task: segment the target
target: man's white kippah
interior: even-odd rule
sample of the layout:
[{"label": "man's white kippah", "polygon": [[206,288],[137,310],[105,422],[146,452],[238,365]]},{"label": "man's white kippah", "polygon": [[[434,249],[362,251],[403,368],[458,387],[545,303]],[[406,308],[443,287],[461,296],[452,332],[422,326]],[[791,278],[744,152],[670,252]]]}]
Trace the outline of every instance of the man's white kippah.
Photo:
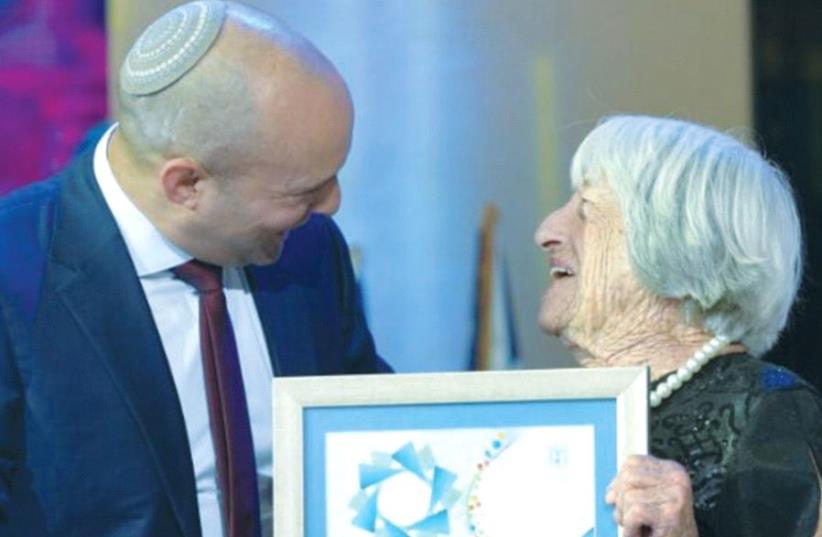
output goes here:
[{"label": "man's white kippah", "polygon": [[120,70],[120,83],[123,90],[131,95],[140,96],[147,95],[161,91],[175,82],[196,65],[209,49],[216,39],[225,20],[226,4],[218,0],[199,0],[182,5],[165,14],[146,29],[131,48]]}]

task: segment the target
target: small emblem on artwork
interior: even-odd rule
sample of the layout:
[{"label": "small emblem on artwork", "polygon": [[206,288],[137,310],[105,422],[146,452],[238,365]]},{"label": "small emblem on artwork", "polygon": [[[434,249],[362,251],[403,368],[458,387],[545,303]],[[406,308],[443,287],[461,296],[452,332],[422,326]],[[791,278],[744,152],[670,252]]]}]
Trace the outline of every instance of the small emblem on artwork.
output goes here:
[{"label": "small emblem on artwork", "polygon": [[566,446],[553,446],[548,448],[548,460],[549,466],[557,468],[568,466],[568,451]]}]

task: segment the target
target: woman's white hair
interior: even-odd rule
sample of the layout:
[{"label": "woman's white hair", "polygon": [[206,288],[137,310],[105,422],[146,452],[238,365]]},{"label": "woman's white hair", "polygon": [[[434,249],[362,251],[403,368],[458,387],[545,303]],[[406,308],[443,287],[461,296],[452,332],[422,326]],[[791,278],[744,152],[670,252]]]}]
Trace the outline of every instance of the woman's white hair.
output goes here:
[{"label": "woman's white hair", "polygon": [[641,285],[656,295],[683,300],[686,322],[699,323],[710,333],[725,335],[745,345],[750,353],[757,357],[772,347],[784,326],[800,283],[803,251],[801,230],[792,190],[784,173],[754,150],[730,136],[699,125],[678,120],[638,116],[617,116],[605,119],[586,138],[575,153],[570,171],[575,188],[606,180],[619,199],[625,220],[629,257]]}]

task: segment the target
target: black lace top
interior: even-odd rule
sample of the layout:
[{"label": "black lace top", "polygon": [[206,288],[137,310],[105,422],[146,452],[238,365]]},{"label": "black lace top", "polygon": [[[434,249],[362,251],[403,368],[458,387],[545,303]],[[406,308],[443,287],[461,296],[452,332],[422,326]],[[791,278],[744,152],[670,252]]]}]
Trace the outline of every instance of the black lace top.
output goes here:
[{"label": "black lace top", "polygon": [[820,502],[820,487],[816,468],[822,461],[822,401],[817,391],[790,371],[743,354],[716,357],[690,381],[651,413],[651,453],[657,457],[676,460],[688,468],[694,491],[695,513],[701,537],[811,537],[816,528]]}]

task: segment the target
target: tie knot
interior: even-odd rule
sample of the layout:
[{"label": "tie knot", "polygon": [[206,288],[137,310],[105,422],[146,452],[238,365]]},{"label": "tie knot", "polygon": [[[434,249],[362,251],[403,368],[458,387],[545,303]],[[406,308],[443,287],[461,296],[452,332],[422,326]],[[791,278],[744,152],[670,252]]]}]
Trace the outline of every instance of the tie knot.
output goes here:
[{"label": "tie knot", "polygon": [[203,262],[195,259],[191,260],[172,269],[176,277],[195,288],[201,293],[222,290],[222,267]]}]

